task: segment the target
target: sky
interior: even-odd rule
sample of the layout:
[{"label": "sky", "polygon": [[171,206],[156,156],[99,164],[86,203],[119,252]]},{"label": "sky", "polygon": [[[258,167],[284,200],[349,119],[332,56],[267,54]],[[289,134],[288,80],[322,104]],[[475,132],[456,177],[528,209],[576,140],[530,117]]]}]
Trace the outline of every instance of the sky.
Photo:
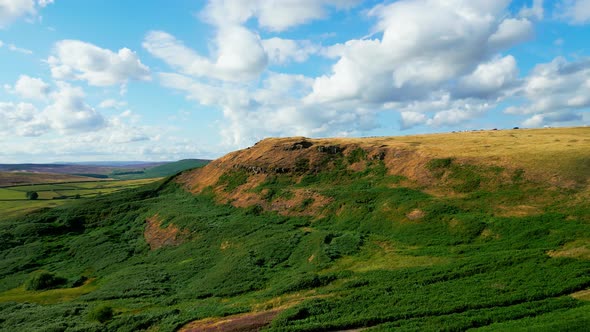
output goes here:
[{"label": "sky", "polygon": [[562,126],[584,126],[590,123],[590,0],[400,0],[396,1],[356,0],[163,0],[138,1],[100,0],[0,0],[0,163],[126,160],[156,161],[189,158],[215,158],[268,137],[287,136],[326,137],[390,136],[496,128]]}]

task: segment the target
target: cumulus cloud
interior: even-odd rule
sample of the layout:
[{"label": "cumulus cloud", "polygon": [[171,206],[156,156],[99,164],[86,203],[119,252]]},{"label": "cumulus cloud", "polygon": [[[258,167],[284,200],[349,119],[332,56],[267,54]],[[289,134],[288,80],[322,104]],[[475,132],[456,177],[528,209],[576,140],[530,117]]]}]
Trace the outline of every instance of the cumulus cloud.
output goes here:
[{"label": "cumulus cloud", "polygon": [[558,8],[558,12],[557,16],[567,21],[572,24],[585,24],[590,23],[590,0],[563,0]]},{"label": "cumulus cloud", "polygon": [[160,31],[149,32],[144,40],[143,47],[156,57],[164,61],[174,68],[185,74],[200,77],[232,81],[246,80],[255,78],[267,67],[268,58],[261,43],[260,37],[242,26],[226,27],[219,31],[216,41],[216,54],[210,59],[199,54],[168,33]]},{"label": "cumulus cloud", "polygon": [[10,137],[14,135],[23,136],[38,136],[46,131],[47,127],[43,122],[37,119],[38,114],[38,110],[33,104],[27,103],[0,102],[0,118],[4,120],[0,122],[0,136]]},{"label": "cumulus cloud", "polygon": [[79,132],[92,131],[100,129],[105,125],[105,121],[102,115],[85,102],[85,94],[81,88],[72,86],[66,83],[60,83],[58,90],[51,95],[52,103],[45,108],[41,116],[45,118],[49,125],[54,129],[64,134],[70,134]]},{"label": "cumulus cloud", "polygon": [[282,64],[292,61],[299,62],[305,62],[309,57],[311,55],[319,52],[320,48],[309,41],[302,40],[302,41],[293,40],[274,37],[266,40],[262,40],[262,44],[268,56],[271,63]]},{"label": "cumulus cloud", "polygon": [[[224,117],[220,130],[229,145],[244,146],[259,138],[271,135],[352,135],[377,128],[376,115],[380,112],[400,112],[400,128],[405,129],[420,125],[439,127],[461,125],[483,115],[505,99],[522,92],[516,59],[510,55],[499,55],[511,47],[529,39],[533,34],[533,20],[541,17],[542,3],[537,1],[513,15],[509,14],[509,0],[493,1],[454,0],[450,1],[422,0],[402,0],[374,7],[366,13],[375,23],[368,37],[322,48],[309,42],[276,37],[263,39],[243,26],[255,19],[263,30],[281,31],[320,17],[325,9],[338,4],[328,1],[293,1],[292,6],[307,5],[308,14],[292,9],[292,17],[273,24],[272,18],[280,17],[280,8],[271,19],[265,13],[276,3],[267,1],[210,1],[202,16],[217,29],[211,55],[205,56],[193,50],[171,35],[157,31],[148,33],[143,46],[152,54],[168,63],[177,73],[160,73],[158,77],[163,86],[183,92],[187,98],[208,106],[219,107]],[[314,53],[334,60],[331,72],[315,78],[269,72],[267,66],[307,61]],[[241,28],[244,35],[229,48],[224,48],[226,28]],[[227,54],[232,66],[219,66],[219,57]],[[355,4],[351,2],[339,2],[341,8]]]},{"label": "cumulus cloud", "polygon": [[470,96],[485,99],[499,96],[501,94],[506,93],[508,88],[515,87],[518,79],[518,69],[515,58],[510,55],[500,58],[496,58],[486,63],[481,64],[471,73],[462,77],[459,81],[456,91],[456,96],[461,97]]},{"label": "cumulus cloud", "polygon": [[533,34],[533,27],[531,22],[527,19],[507,19],[503,20],[494,34],[489,37],[488,42],[493,49],[500,49],[507,48],[525,41],[531,38]]},{"label": "cumulus cloud", "polygon": [[529,34],[530,21],[503,19],[504,11],[509,1],[479,2],[460,0],[445,2],[430,0],[407,0],[377,6],[368,13],[378,19],[375,30],[383,34],[381,39],[350,40],[336,49],[340,56],[331,73],[317,78],[312,92],[308,98],[310,101],[325,102],[352,99],[359,99],[369,102],[382,102],[399,101],[405,98],[422,98],[430,91],[443,88],[449,81],[468,73],[496,52],[499,47],[506,47],[522,39],[524,34]]},{"label": "cumulus cloud", "polygon": [[33,0],[2,0],[0,3],[0,29],[8,26],[21,17],[36,17],[39,7],[44,7],[54,2],[53,0],[39,0],[37,3]]},{"label": "cumulus cloud", "polygon": [[11,90],[14,93],[25,99],[38,100],[46,100],[51,90],[50,85],[45,82],[39,78],[35,78],[25,75],[21,75]]},{"label": "cumulus cloud", "polygon": [[63,40],[56,43],[54,48],[53,55],[49,57],[47,61],[50,66],[52,75],[55,79],[62,80],[83,80],[94,86],[106,86],[118,84],[124,84],[130,80],[150,80],[150,75],[149,68],[142,63],[136,53],[127,48],[122,48],[116,53],[110,50],[101,48],[92,44],[76,40]]},{"label": "cumulus cloud", "polygon": [[307,23],[316,19],[323,18],[326,14],[326,7],[345,8],[349,8],[359,2],[358,0],[286,0],[278,1],[256,0],[247,1],[239,0],[217,0],[210,1],[201,15],[205,20],[216,25],[237,24],[241,24],[253,17],[257,19],[259,26],[265,29],[276,31],[282,31],[291,27]]},{"label": "cumulus cloud", "polygon": [[590,58],[586,58],[571,62],[561,57],[557,57],[551,62],[537,65],[526,79],[522,89],[523,96],[527,101],[524,105],[516,107],[511,107],[505,110],[509,114],[545,114],[560,111],[571,111],[590,107],[590,74]]}]

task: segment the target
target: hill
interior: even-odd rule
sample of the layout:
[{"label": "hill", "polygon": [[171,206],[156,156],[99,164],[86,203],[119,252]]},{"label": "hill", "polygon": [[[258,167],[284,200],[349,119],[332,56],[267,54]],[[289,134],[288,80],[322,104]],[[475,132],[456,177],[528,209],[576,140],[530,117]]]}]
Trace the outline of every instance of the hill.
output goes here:
[{"label": "hill", "polygon": [[162,331],[253,330],[264,328],[275,331],[398,330],[402,331],[477,330],[585,330],[590,323],[590,215],[589,192],[590,128],[494,131],[383,138],[343,139],[271,138],[211,162],[207,166],[149,185],[0,222],[0,328],[7,330]]},{"label": "hill", "polygon": [[131,179],[154,178],[163,177],[173,175],[185,170],[200,167],[206,165],[210,160],[194,159],[185,159],[174,162],[171,162],[160,165],[139,170],[116,170],[109,174],[110,176],[117,179]]}]

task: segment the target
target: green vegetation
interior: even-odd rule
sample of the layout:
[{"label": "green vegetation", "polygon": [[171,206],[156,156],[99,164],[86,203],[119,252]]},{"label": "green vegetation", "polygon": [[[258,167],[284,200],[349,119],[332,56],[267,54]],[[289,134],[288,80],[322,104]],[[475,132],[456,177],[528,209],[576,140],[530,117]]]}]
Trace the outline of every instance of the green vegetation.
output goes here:
[{"label": "green vegetation", "polygon": [[[4,218],[0,223],[0,330],[136,331],[141,330],[175,331],[190,321],[280,307],[284,308],[266,329],[276,331],[317,331],[368,328],[375,331],[504,330],[585,330],[590,322],[590,303],[569,295],[590,288],[590,262],[584,255],[590,235],[590,204],[583,199],[584,189],[563,189],[530,182],[523,176],[515,180],[509,170],[455,163],[451,158],[430,162],[428,170],[440,173],[442,186],[457,195],[438,195],[422,187],[407,185],[403,177],[388,174],[383,160],[368,160],[359,151],[357,157],[334,155],[322,161],[322,172],[308,160],[296,172],[271,175],[251,192],[269,201],[291,195],[299,189],[310,190],[328,199],[314,217],[286,216],[268,212],[256,204],[244,209],[217,203],[212,188],[197,196],[186,192],[172,178],[125,190],[113,190],[89,199],[71,200],[69,204],[13,218]],[[163,232],[175,226],[184,236],[184,243],[151,250],[144,234],[147,218],[158,218]],[[217,185],[228,193],[248,181],[249,172],[233,169],[222,176]],[[366,168],[358,173],[350,170],[347,165],[364,161]],[[541,206],[532,213],[521,213],[518,209],[531,204]],[[18,191],[23,195],[28,190],[58,190],[45,185]],[[75,184],[77,190],[94,189],[90,183]],[[304,209],[315,202],[309,197],[302,202]],[[505,175],[506,183],[496,180]],[[418,210],[417,218],[408,217]]]},{"label": "green vegetation", "polygon": [[249,175],[246,170],[241,169],[239,170],[235,170],[228,172],[224,173],[219,179],[219,183],[217,184],[224,186],[224,191],[229,192],[233,191],[238,187],[246,183],[248,179]]},{"label": "green vegetation", "polygon": [[[123,180],[158,178],[174,175],[185,170],[205,166],[210,161],[197,159],[185,159],[178,161],[169,163],[141,170],[117,170],[112,172],[109,176],[116,179]],[[89,174],[85,174],[85,176],[93,176]]]}]

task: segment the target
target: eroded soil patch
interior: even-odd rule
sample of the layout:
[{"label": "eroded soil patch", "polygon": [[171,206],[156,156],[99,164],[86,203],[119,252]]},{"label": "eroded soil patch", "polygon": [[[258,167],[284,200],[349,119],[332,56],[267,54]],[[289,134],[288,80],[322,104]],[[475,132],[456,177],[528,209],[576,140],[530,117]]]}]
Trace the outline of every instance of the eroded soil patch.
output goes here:
[{"label": "eroded soil patch", "polygon": [[144,238],[149,245],[151,250],[155,250],[167,246],[177,246],[183,243],[188,236],[188,230],[180,230],[176,225],[170,224],[166,228],[161,228],[162,222],[156,214],[155,216],[146,219],[146,227],[144,231]]},{"label": "eroded soil patch", "polygon": [[258,331],[272,322],[272,320],[285,308],[258,312],[254,312],[218,318],[209,318],[202,320],[191,322],[183,327],[178,331],[185,332],[206,332],[210,331],[243,332]]}]

